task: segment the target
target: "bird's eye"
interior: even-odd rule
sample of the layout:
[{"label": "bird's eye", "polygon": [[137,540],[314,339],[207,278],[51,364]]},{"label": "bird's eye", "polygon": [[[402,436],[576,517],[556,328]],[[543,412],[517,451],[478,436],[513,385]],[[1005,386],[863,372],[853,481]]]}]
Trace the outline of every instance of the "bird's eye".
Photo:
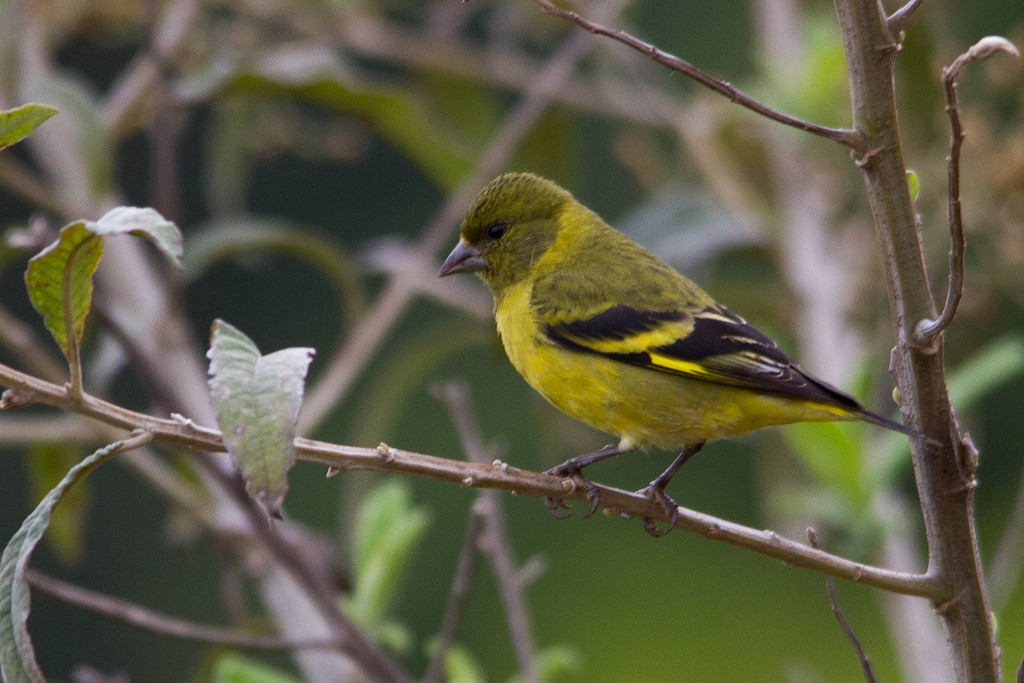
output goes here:
[{"label": "bird's eye", "polygon": [[496,222],[487,227],[487,233],[490,238],[495,240],[499,239],[504,235],[508,228],[507,224],[500,222]]}]

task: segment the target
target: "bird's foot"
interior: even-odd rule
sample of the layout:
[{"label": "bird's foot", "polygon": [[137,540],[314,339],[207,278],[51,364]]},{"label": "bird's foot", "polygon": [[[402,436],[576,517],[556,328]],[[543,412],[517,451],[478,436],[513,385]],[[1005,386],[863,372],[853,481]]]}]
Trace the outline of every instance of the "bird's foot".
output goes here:
[{"label": "bird's foot", "polygon": [[[591,482],[581,475],[580,467],[575,465],[570,461],[544,472],[545,474],[562,478],[564,486],[568,481],[567,492],[582,489],[586,491],[586,496],[591,505],[584,518],[589,517],[595,513],[599,505],[599,493],[597,487]],[[545,497],[545,504],[550,514],[557,519],[564,519],[569,516],[559,512],[569,507],[563,498]]]},{"label": "bird's foot", "polygon": [[662,537],[673,529],[678,519],[678,503],[666,493],[664,487],[656,480],[648,486],[635,492],[649,498],[660,505],[668,516],[667,525],[662,529],[658,529],[656,521],[651,518],[643,518],[642,524],[645,531],[653,537]]}]

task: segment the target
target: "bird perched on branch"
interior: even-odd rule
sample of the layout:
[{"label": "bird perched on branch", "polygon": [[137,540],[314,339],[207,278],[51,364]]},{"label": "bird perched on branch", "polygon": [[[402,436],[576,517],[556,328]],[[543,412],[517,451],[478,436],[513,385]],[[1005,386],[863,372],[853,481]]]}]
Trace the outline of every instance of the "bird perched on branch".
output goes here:
[{"label": "bird perched on branch", "polygon": [[[918,433],[866,408],[853,397],[807,373],[763,333],[719,303],[672,267],[608,224],[555,183],[528,173],[511,173],[497,177],[478,194],[460,227],[460,241],[441,266],[439,277],[464,272],[477,272],[493,295],[497,328],[509,359],[526,381],[554,406],[575,419],[620,438],[617,444],[568,460],[547,473],[576,479],[588,488],[592,514],[598,504],[596,489],[579,474],[587,465],[642,447],[683,448],[670,466],[641,491],[666,508],[670,530],[677,519],[677,506],[664,490],[672,477],[707,441],[737,436],[768,426],[805,421],[860,420],[914,436]],[[644,520],[645,529],[658,536],[653,520]],[[553,512],[563,503],[548,499]]]}]

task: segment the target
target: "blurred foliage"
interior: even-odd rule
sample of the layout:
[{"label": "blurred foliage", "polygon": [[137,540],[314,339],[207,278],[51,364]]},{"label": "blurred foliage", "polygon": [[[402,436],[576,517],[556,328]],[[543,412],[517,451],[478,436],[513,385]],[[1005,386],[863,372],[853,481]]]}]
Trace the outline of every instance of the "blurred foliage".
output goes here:
[{"label": "blurred foliage", "polygon": [[213,666],[211,677],[211,683],[297,683],[297,679],[285,673],[262,664],[256,660],[233,653],[229,653],[219,657]]},{"label": "blurred foliage", "polygon": [[429,514],[424,508],[412,506],[411,492],[407,484],[401,481],[387,481],[378,485],[365,496],[356,517],[352,541],[354,573],[353,591],[344,601],[345,612],[373,638],[399,652],[408,651],[411,637],[404,625],[387,619],[388,607],[395,598],[398,583],[403,574],[408,571],[417,545],[422,539],[430,521]]},{"label": "blurred foliage", "polygon": [[[195,339],[204,340],[214,317],[233,320],[263,348],[315,347],[311,382],[377,318],[376,299],[401,272],[418,292],[367,354],[338,403],[311,436],[370,447],[382,442],[444,457],[463,452],[444,407],[427,395],[433,381],[457,376],[469,382],[481,431],[516,466],[542,468],[601,445],[604,438],[550,410],[510,369],[470,284],[444,299],[431,279],[440,256],[388,248],[415,240],[447,194],[468,176],[504,120],[573,29],[541,13],[533,2],[278,0],[207,3],[190,16],[187,2],[0,2],[0,109],[36,100],[61,111],[0,157],[0,312],[16,316],[35,337],[20,346],[12,333],[0,333],[0,362],[24,368],[40,356],[60,360],[21,280],[28,258],[56,238],[56,226],[97,218],[114,204],[153,205],[185,232],[185,278],[176,281]],[[781,130],[596,36],[591,51],[501,168],[543,173],[680,267],[821,374],[885,412],[890,406],[887,354],[892,338],[861,180],[845,152],[794,131]],[[860,670],[828,607],[820,577],[681,533],[654,542],[635,523],[600,517],[554,523],[536,499],[510,498],[509,531],[519,554],[544,556],[548,569],[527,591],[540,668],[549,681],[692,680],[858,681]],[[1024,406],[1021,335],[1024,324],[1024,98],[1020,66],[998,57],[966,72],[959,87],[964,122],[963,203],[968,241],[965,296],[945,346],[955,407],[981,453],[977,509],[984,558],[994,558],[1021,492],[1016,423]],[[808,524],[820,529],[827,548],[876,562],[883,539],[903,538],[925,567],[905,439],[855,425],[799,425],[708,448],[673,483],[673,496],[689,507],[799,537]],[[345,473],[325,481],[322,469],[300,463],[291,473],[284,514],[334,540],[353,566],[352,590],[340,597],[348,613],[417,676],[439,627],[474,493],[439,484]],[[259,608],[245,589],[233,592],[228,550],[174,532],[183,512],[170,512],[133,470],[106,467],[89,479],[88,505],[65,498],[34,565],[84,585],[202,621],[221,622]],[[850,119],[842,54],[830,3],[681,3],[635,2],[613,22],[794,114],[835,126]],[[947,277],[946,170],[948,132],[938,79],[941,67],[984,34],[1001,34],[1024,45],[1024,8],[1018,0],[925,3],[907,29],[896,74],[904,138],[934,291],[942,299]],[[80,662],[142,680],[291,681],[297,672],[285,655],[219,655],[212,670],[199,664],[212,649],[142,633],[52,601],[38,600],[29,625],[44,672],[62,679]],[[448,680],[506,680],[515,667],[503,610],[491,577],[477,574],[456,645],[447,658]],[[0,417],[0,540],[12,536],[74,451],[25,445]],[[101,313],[86,340],[87,388],[136,408],[162,410],[160,393],[121,350],[106,318],[117,313],[120,292],[100,291]],[[905,635],[892,630],[884,595],[841,583],[841,601],[882,680],[898,680]],[[1007,676],[1024,653],[1024,600],[1019,566],[1011,566],[997,614]],[[590,473],[601,481],[636,489],[661,470],[670,454],[627,455]],[[163,85],[143,87],[135,71],[167,16],[178,22],[155,42],[177,46],[160,60]],[[785,32],[767,33],[766,11],[793,11]]]}]

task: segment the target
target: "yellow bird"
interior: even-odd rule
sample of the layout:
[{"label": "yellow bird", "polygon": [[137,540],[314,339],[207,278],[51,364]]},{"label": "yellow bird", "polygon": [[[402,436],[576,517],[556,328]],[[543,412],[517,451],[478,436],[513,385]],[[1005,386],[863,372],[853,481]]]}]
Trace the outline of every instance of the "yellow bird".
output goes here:
[{"label": "yellow bird", "polygon": [[[554,406],[575,419],[620,438],[617,444],[571,459],[547,472],[557,476],[573,476],[589,486],[592,513],[597,505],[596,489],[579,475],[583,467],[636,448],[682,449],[669,468],[641,490],[665,507],[673,527],[678,507],[664,490],[675,472],[709,440],[738,436],[768,426],[805,421],[860,420],[915,436],[919,434],[870,410],[849,395],[804,371],[766,335],[723,306],[686,277],[606,222],[555,183],[528,173],[511,173],[497,177],[478,194],[461,225],[459,242],[441,266],[439,277],[464,272],[477,272],[493,295],[496,324],[509,360],[526,381]],[[656,533],[652,520],[644,520],[647,531]],[[552,510],[562,502],[547,501]]]}]

